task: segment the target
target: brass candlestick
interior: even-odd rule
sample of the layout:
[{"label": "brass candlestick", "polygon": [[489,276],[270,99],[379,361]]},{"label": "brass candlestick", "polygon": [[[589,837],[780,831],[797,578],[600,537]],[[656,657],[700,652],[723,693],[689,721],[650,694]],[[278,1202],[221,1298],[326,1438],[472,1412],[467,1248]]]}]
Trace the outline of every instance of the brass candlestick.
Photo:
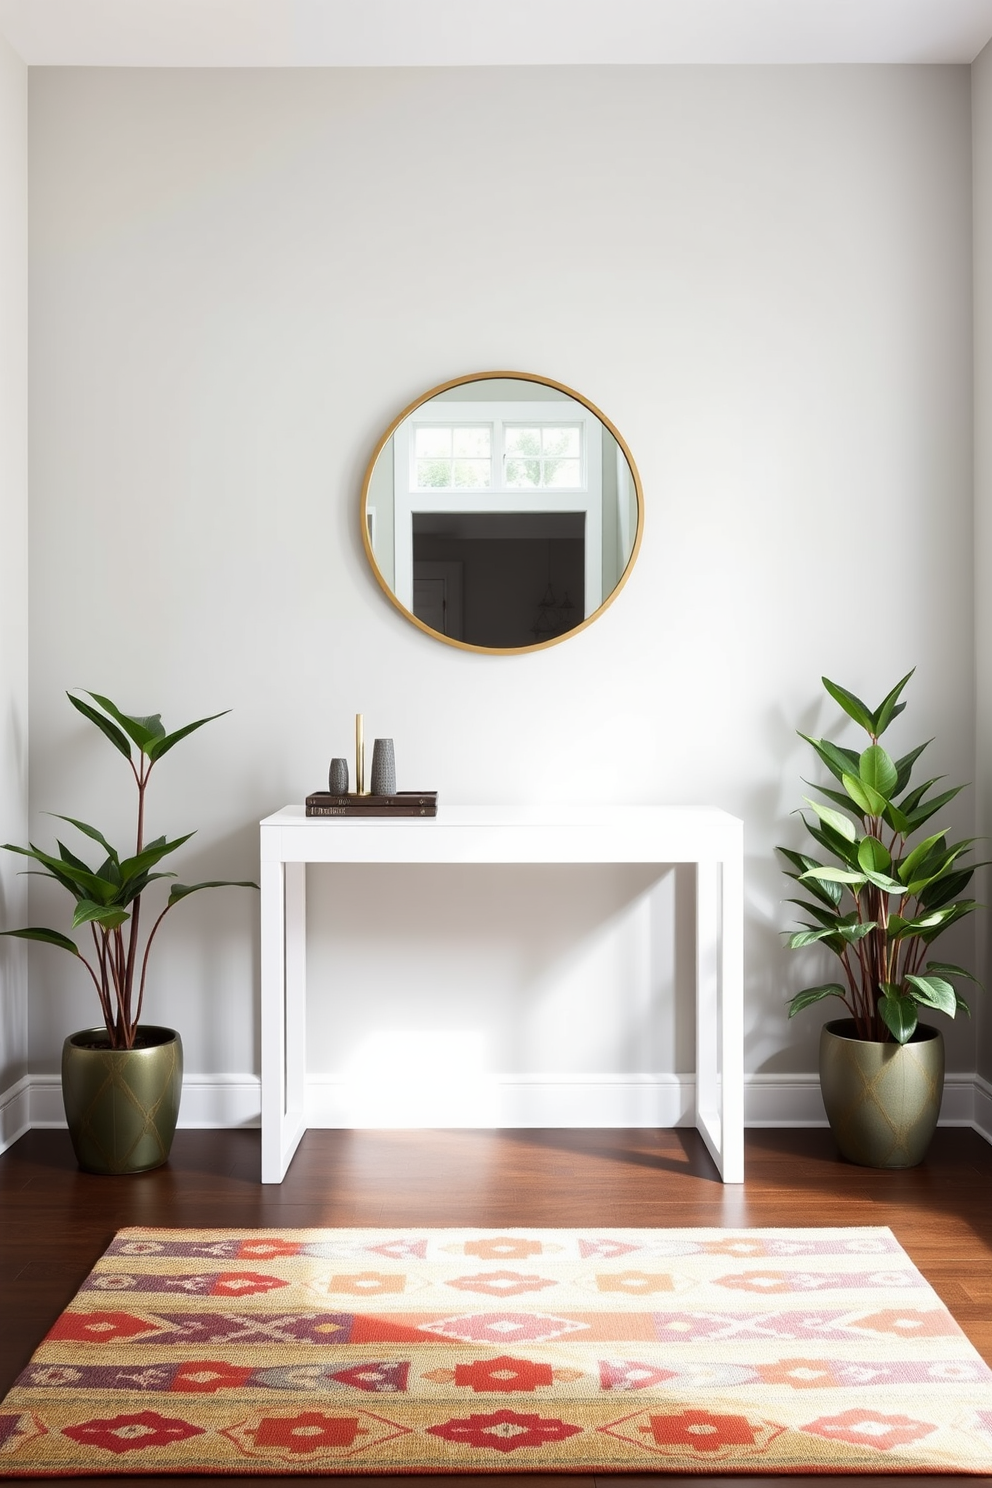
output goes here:
[{"label": "brass candlestick", "polygon": [[356,716],[356,792],[360,795],[367,794],[365,783],[364,718],[359,712]]}]

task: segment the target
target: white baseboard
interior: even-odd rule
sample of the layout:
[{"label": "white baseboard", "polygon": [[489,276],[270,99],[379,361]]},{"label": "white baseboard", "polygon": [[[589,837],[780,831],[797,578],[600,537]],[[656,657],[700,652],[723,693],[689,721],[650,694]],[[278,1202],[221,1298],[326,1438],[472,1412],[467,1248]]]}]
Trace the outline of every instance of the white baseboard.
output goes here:
[{"label": "white baseboard", "polygon": [[[693,1075],[501,1074],[442,1089],[427,1082],[405,1086],[360,1084],[325,1075],[309,1076],[306,1093],[307,1125],[316,1128],[619,1128],[692,1126],[696,1082]],[[257,1075],[185,1075],[180,1128],[240,1128],[260,1125],[260,1083]],[[826,1122],[816,1074],[758,1075],[745,1077],[745,1123],[751,1127],[826,1127]],[[0,1095],[0,1152],[30,1128],[64,1128],[59,1075],[26,1076]],[[951,1073],[946,1078],[940,1125],[973,1127],[992,1143],[992,1086],[979,1076]]]},{"label": "white baseboard", "polygon": [[827,1127],[827,1121],[820,1092],[818,1076],[813,1074],[745,1076],[745,1125],[752,1127]]},{"label": "white baseboard", "polygon": [[0,1152],[4,1151],[30,1129],[30,1095],[31,1081],[29,1076],[23,1076],[17,1082],[0,1093]]},{"label": "white baseboard", "polygon": [[566,1128],[669,1127],[693,1124],[694,1076],[666,1075],[611,1075],[591,1073],[578,1076],[554,1074],[516,1074],[477,1075],[470,1081],[445,1087],[430,1081],[399,1083],[394,1079],[378,1087],[328,1076],[310,1076],[307,1081],[306,1100],[307,1126],[318,1128]]},{"label": "white baseboard", "polygon": [[[179,1126],[197,1129],[255,1127],[260,1126],[260,1080],[255,1075],[203,1075],[187,1074],[184,1078]],[[66,1124],[62,1103],[60,1077],[56,1075],[36,1075],[30,1079],[30,1127],[34,1129],[64,1128]]]},{"label": "white baseboard", "polygon": [[992,1144],[992,1085],[981,1076],[976,1075],[974,1082],[974,1127]]}]

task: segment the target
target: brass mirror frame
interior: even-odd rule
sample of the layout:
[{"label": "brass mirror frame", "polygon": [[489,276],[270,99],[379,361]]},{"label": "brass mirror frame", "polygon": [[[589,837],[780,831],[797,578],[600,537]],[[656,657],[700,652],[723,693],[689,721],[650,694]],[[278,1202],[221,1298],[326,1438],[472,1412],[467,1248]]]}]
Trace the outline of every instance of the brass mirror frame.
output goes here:
[{"label": "brass mirror frame", "polygon": [[[641,480],[627,443],[614,424],[595,404],[571,387],[554,379],[527,372],[502,370],[493,370],[468,374],[448,380],[432,388],[412,402],[394,419],[376,445],[366,470],[361,489],[360,519],[363,547],[376,580],[390,601],[404,618],[433,639],[455,648],[485,655],[520,655],[547,649],[573,637],[596,621],[613,602],[626,583],[637,557],[642,540],[644,520],[644,501]],[[495,379],[509,379],[530,382],[556,389],[586,407],[612,435],[628,464],[635,490],[637,506],[637,524],[630,556],[618,581],[611,593],[593,613],[561,635],[525,646],[515,647],[488,647],[446,636],[428,626],[399,601],[378,567],[368,533],[367,501],[374,470],[379,457],[400,425],[421,406],[450,389],[472,383]]]}]

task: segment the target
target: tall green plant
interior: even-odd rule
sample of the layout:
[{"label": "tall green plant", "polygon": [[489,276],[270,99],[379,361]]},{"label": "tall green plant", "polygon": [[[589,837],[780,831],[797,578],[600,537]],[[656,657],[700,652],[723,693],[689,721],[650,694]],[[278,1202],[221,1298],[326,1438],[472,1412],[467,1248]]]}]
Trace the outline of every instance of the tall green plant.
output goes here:
[{"label": "tall green plant", "polygon": [[941,776],[911,786],[912,769],[930,740],[893,760],[878,741],[906,705],[899,698],[913,673],[908,673],[873,711],[851,692],[823,677],[825,690],[866,733],[870,743],[860,752],[802,734],[842,789],[811,786],[825,801],[804,797],[813,817],[799,811],[809,835],[837,862],[831,863],[781,846],[778,850],[790,865],[787,874],[810,897],[790,900],[807,916],[802,929],[787,936],[791,950],[822,942],[838,959],[844,980],[806,988],[790,1000],[789,1017],[830,996],[841,999],[854,1021],[859,1039],[907,1043],[917,1029],[919,1006],[948,1014],[971,1011],[949,978],[977,979],[963,967],[926,958],[931,945],[949,926],[977,909],[976,901],[963,897],[977,865],[959,862],[976,839],[948,843],[946,827],[911,844],[913,836],[961,791],[962,785],[930,795]]},{"label": "tall green plant", "polygon": [[134,1046],[143,1003],[150,948],[164,918],[179,901],[202,889],[229,886],[258,888],[253,881],[211,881],[192,884],[172,883],[168,898],[141,945],[139,930],[143,892],[152,881],[177,877],[170,871],[151,871],[192,837],[190,832],[169,842],[163,835],[145,843],[145,800],[153,766],[185,737],[222,714],[208,716],[167,734],[159,715],[134,717],[125,714],[108,698],[91,692],[85,694],[97,707],[67,693],[71,705],[99,729],[129,763],[137,790],[136,840],[133,854],[122,856],[96,828],[78,820],[52,813],[100,846],[106,856],[93,868],[58,840],[58,856],[45,853],[32,843],[27,847],[4,843],[3,848],[34,860],[41,867],[27,871],[57,881],[75,901],[71,929],[91,932],[93,950],[88,960],[74,940],[56,930],[37,926],[0,933],[55,945],[80,958],[95,985],[111,1048],[128,1050]]}]

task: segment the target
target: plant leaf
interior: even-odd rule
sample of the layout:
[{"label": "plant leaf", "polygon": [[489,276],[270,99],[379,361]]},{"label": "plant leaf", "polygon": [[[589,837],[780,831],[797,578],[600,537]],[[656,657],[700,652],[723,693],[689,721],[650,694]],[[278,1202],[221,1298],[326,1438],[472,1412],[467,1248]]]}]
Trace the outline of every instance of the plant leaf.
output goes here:
[{"label": "plant leaf", "polygon": [[828,693],[854,721],[858,723],[871,735],[875,733],[875,723],[874,716],[865,704],[852,693],[838,684],[831,682],[827,677],[821,677],[822,683]]},{"label": "plant leaf", "polygon": [[836,779],[840,780],[845,772],[857,772],[859,757],[858,752],[837,745],[826,739],[817,740],[798,731],[800,737],[809,743]]},{"label": "plant leaf", "polygon": [[[834,884],[820,884],[810,881],[806,886],[808,890],[828,906],[835,908],[839,902],[843,892],[841,886]],[[798,882],[801,873],[810,867],[821,866],[818,861],[808,856],[779,846],[778,851],[798,870],[795,874],[787,872],[786,876]]]},{"label": "plant leaf", "polygon": [[849,794],[840,792],[804,779],[803,783],[823,795],[846,811],[850,811],[852,806],[852,799]]},{"label": "plant leaf", "polygon": [[837,933],[831,928],[825,928],[815,929],[810,926],[802,930],[788,934],[787,947],[792,950],[801,948],[827,939]]},{"label": "plant leaf", "polygon": [[808,870],[800,876],[800,881],[815,879],[825,882],[834,882],[844,884],[864,886],[865,876],[854,871],[830,866],[826,866]]},{"label": "plant leaf", "polygon": [[80,953],[76,944],[66,936],[56,931],[41,927],[30,927],[24,929],[16,930],[0,931],[0,935],[4,935],[51,944],[70,952],[78,957]]},{"label": "plant leaf", "polygon": [[929,910],[941,907],[956,899],[968,886],[973,876],[974,868],[968,868],[959,872],[935,879],[918,893],[921,906]]},{"label": "plant leaf", "polygon": [[[40,876],[52,879],[57,882],[68,892],[76,898],[82,897],[82,893],[65,873],[55,870],[43,872],[36,870],[21,870],[23,876]],[[36,855],[27,849],[21,848],[11,844],[3,844],[6,849],[23,855],[36,860]]]},{"label": "plant leaf", "polygon": [[257,890],[259,886],[255,881],[207,881],[191,885],[177,884],[172,886],[168,902],[170,906],[188,895],[203,889],[228,886],[253,888]]},{"label": "plant leaf", "polygon": [[139,854],[120,863],[121,884],[127,885],[129,880],[148,870],[167,855],[175,851],[191,838],[195,833],[191,832],[169,842],[163,837],[152,842]]},{"label": "plant leaf", "polygon": [[916,1029],[918,1021],[915,1006],[911,998],[886,991],[877,1004],[879,1013],[883,1021],[898,1042],[903,1045],[911,1038]]},{"label": "plant leaf", "polygon": [[845,773],[843,777],[843,783],[849,794],[865,815],[873,817],[881,816],[889,803],[872,787],[866,784],[858,777]]},{"label": "plant leaf", "polygon": [[908,919],[895,915],[890,916],[888,922],[888,935],[891,940],[898,940],[903,939],[910,935],[919,934],[927,930],[935,928],[943,923],[942,916],[938,912],[934,912],[925,916]]},{"label": "plant leaf", "polygon": [[904,799],[900,804],[902,810],[906,813],[915,810],[928,790],[945,776],[933,777],[914,788]]},{"label": "plant leaf", "polygon": [[57,813],[46,813],[57,819],[62,820],[72,825],[79,831],[100,844],[112,860],[117,861],[119,856],[116,851],[99,830],[77,819]]},{"label": "plant leaf", "polygon": [[130,918],[129,913],[121,907],[100,905],[88,900],[82,900],[77,904],[72,922],[73,928],[92,922],[98,923],[106,930],[116,928]]},{"label": "plant leaf", "polygon": [[941,1011],[953,1018],[956,1010],[956,998],[953,986],[942,978],[935,976],[924,977],[916,975],[907,975],[906,980],[915,991],[916,1000]]},{"label": "plant leaf", "polygon": [[800,813],[803,822],[809,834],[821,846],[838,857],[851,868],[857,867],[857,856],[855,844],[838,834],[825,824],[819,825],[808,820]]},{"label": "plant leaf", "polygon": [[880,925],[874,921],[869,921],[863,923],[839,927],[839,933],[847,943],[854,943],[881,929]]},{"label": "plant leaf", "polygon": [[905,887],[900,881],[885,874],[868,871],[865,876],[871,884],[886,893],[897,894],[901,897],[906,893]]},{"label": "plant leaf", "polygon": [[150,760],[157,761],[177,743],[199,728],[231,711],[227,709],[218,713],[195,721],[172,733],[156,739],[146,751]]},{"label": "plant leaf", "polygon": [[840,836],[851,843],[855,842],[857,835],[856,828],[848,817],[830,807],[825,806],[809,798],[804,798],[823,823]]},{"label": "plant leaf", "polygon": [[916,876],[915,871],[925,860],[933,848],[946,837],[946,829],[927,838],[916,846],[897,867],[897,872],[900,879],[907,885]]},{"label": "plant leaf", "polygon": [[897,780],[897,771],[888,753],[879,745],[875,744],[867,748],[860,756],[858,775],[863,786],[868,790],[873,791],[887,802]]},{"label": "plant leaf", "polygon": [[944,907],[938,912],[945,916],[942,922],[937,928],[921,932],[920,939],[928,945],[945,931],[950,925],[974,912],[979,906],[976,901],[968,900],[963,900]]},{"label": "plant leaf", "polygon": [[905,704],[897,705],[902,691],[915,672],[915,667],[901,679],[885,698],[873,715],[874,726],[873,731],[876,736],[881,736],[894,718],[905,709]]},{"label": "plant leaf", "polygon": [[68,849],[61,841],[57,841],[60,859],[66,866],[67,870],[78,870],[88,874],[91,871],[88,864],[82,860]]},{"label": "plant leaf", "polygon": [[[918,865],[914,878],[908,885],[909,892],[918,896],[929,886],[950,875],[950,871],[959,856],[970,849],[971,841],[955,844],[944,852],[934,850],[922,864]],[[972,868],[984,865],[976,864]]]},{"label": "plant leaf", "polygon": [[880,840],[872,836],[865,836],[858,845],[858,861],[861,867],[866,873],[885,874],[891,865],[891,857],[888,851]]},{"label": "plant leaf", "polygon": [[839,984],[833,983],[802,990],[793,997],[790,1002],[788,1015],[790,1019],[805,1008],[830,996],[845,998],[845,988]]},{"label": "plant leaf", "polygon": [[889,801],[883,813],[883,818],[890,828],[904,838],[911,832],[911,824],[899,807]]},{"label": "plant leaf", "polygon": [[160,714],[142,718],[124,714],[110,699],[90,691],[88,695],[115,720],[141,751],[147,754],[151,743],[164,734]]},{"label": "plant leaf", "polygon": [[[797,899],[789,899],[785,901],[796,905],[804,912],[812,915],[821,925],[837,931],[844,923],[844,919],[837,915],[832,906],[828,909],[822,906]],[[811,884],[805,887],[813,887]]]},{"label": "plant leaf", "polygon": [[75,697],[70,693],[66,693],[70,703],[85,717],[97,726],[100,730],[121,753],[130,761],[131,757],[131,748],[125,735],[109,720],[88,704]]},{"label": "plant leaf", "polygon": [[113,887],[91,871],[74,868],[63,860],[42,852],[32,844],[27,849],[10,844],[3,844],[6,849],[34,859],[49,870],[59,883],[77,898],[92,897],[98,901],[108,902],[113,893]]},{"label": "plant leaf", "polygon": [[960,976],[981,987],[982,983],[968,970],[952,963],[928,961],[927,966],[928,972]]},{"label": "plant leaf", "polygon": [[914,832],[933,816],[939,810],[959,793],[964,788],[962,784],[945,792],[929,801],[923,802],[913,811],[906,813],[910,828]]}]

